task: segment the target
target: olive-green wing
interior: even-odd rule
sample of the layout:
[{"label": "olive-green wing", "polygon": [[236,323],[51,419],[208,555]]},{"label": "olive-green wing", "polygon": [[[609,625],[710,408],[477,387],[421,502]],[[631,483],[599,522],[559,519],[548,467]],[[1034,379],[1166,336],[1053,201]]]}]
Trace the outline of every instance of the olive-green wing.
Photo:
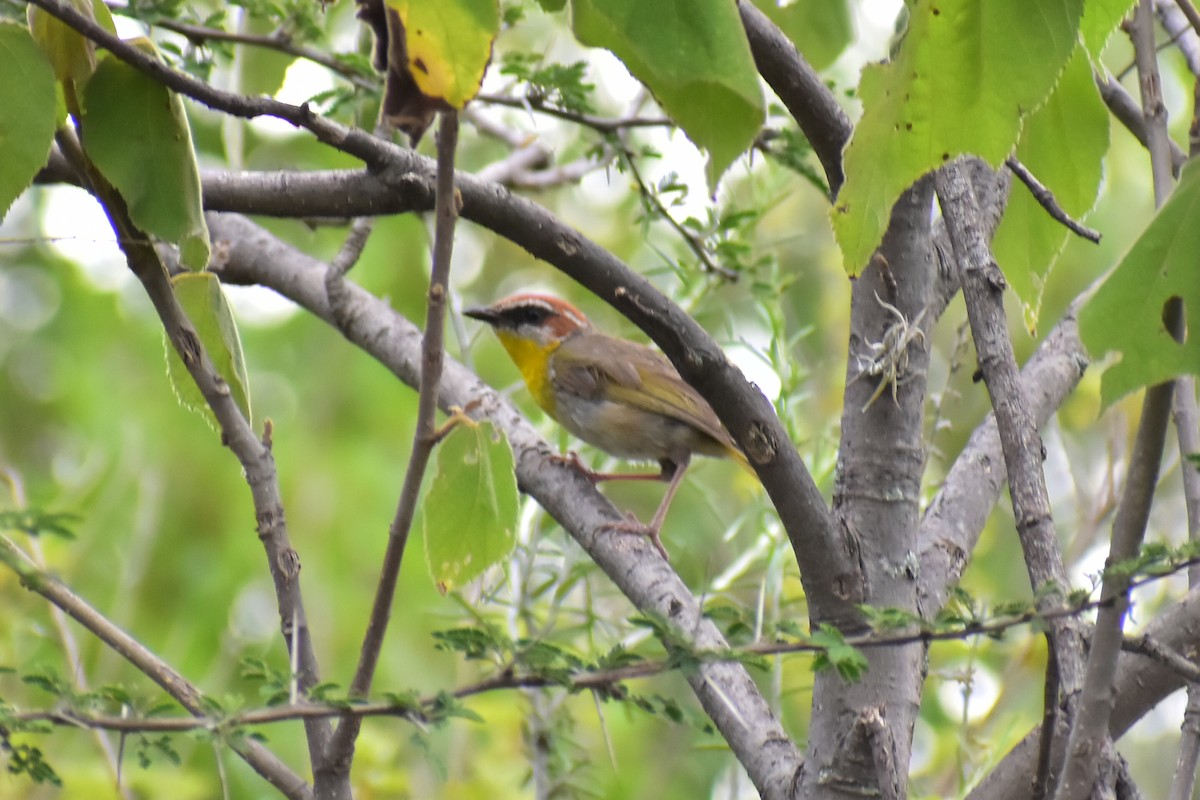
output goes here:
[{"label": "olive-green wing", "polygon": [[692,426],[716,441],[736,449],[732,439],[706,401],[681,378],[671,363],[660,353],[637,343],[596,334],[565,342],[555,354],[553,366],[558,388],[589,399],[603,398],[671,418]]}]

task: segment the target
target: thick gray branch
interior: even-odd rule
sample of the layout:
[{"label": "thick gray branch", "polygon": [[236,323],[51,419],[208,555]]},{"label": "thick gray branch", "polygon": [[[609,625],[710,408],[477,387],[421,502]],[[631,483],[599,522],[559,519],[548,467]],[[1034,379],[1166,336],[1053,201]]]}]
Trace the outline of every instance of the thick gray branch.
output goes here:
[{"label": "thick gray branch", "polygon": [[[574,537],[626,596],[640,609],[661,619],[697,650],[720,650],[726,646],[715,626],[702,616],[699,602],[663,560],[647,557],[651,545],[642,537],[615,534],[605,526],[624,518],[579,472],[552,459],[553,452],[517,411],[459,363],[447,359],[437,399],[442,409],[478,402],[477,413],[503,429],[514,449],[519,483]],[[801,758],[741,663],[703,663],[687,677],[695,694],[765,798],[786,798]],[[208,214],[213,238],[229,243],[228,258],[220,273],[224,281],[268,286],[336,327],[324,293],[326,265],[297,251],[238,215]],[[418,385],[421,332],[382,301],[352,283],[346,282],[348,314],[339,330],[349,340],[385,365],[410,386]]]}]

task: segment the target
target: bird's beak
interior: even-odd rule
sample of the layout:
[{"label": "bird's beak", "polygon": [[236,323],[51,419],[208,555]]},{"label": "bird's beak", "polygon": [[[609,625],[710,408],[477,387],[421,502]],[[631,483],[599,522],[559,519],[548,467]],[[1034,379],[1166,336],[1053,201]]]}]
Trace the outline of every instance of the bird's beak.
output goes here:
[{"label": "bird's beak", "polygon": [[491,307],[473,307],[464,310],[463,314],[467,316],[484,322],[490,324],[494,324],[498,318],[497,314]]}]

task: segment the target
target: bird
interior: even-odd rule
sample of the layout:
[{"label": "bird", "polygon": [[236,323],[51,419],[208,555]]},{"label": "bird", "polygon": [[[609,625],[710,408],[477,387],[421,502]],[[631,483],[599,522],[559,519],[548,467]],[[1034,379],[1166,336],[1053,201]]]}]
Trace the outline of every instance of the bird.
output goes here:
[{"label": "bird", "polygon": [[647,536],[666,561],[670,559],[659,535],[666,515],[693,454],[730,458],[749,469],[746,458],[708,403],[683,379],[665,356],[645,345],[599,332],[579,309],[565,300],[547,294],[517,293],[487,306],[464,309],[464,314],[489,325],[517,367],[536,404],[574,436],[620,459],[659,462],[661,473],[599,473],[584,467],[573,453],[568,459],[594,483],[606,480],[661,480],[669,482],[662,501],[648,524],[633,519],[609,527]]}]

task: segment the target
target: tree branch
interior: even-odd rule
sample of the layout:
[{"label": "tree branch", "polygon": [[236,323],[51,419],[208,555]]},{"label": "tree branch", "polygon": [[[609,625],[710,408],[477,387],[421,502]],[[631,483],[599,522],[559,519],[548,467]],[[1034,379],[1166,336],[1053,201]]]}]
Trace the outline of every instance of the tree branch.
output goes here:
[{"label": "tree branch", "polygon": [[[107,216],[129,267],[143,287],[162,324],[167,337],[211,410],[220,428],[221,442],[237,456],[254,505],[258,533],[266,553],[281,620],[281,631],[296,668],[297,687],[304,692],[319,682],[319,670],[308,627],[299,582],[300,558],[290,544],[270,441],[271,428],[268,423],[261,440],[256,436],[212,362],[195,329],[178,302],[166,270],[149,238],[133,224],[123,198],[96,170],[69,129],[63,128],[56,139],[77,173],[85,177]],[[309,747],[314,759],[323,751],[331,731],[326,721],[313,721],[305,724]]]},{"label": "tree branch", "polygon": [[852,128],[847,116],[821,78],[802,57],[788,38],[749,0],[738,0],[738,7],[755,62],[759,72],[783,102],[812,146],[825,171],[831,195],[835,198],[844,180],[842,153],[851,136]]},{"label": "tree branch", "polygon": [[[441,113],[437,140],[438,160],[435,234],[425,333],[422,344],[418,407],[411,454],[396,512],[391,525],[375,598],[349,695],[355,699],[368,697],[387,628],[402,560],[419,499],[422,481],[437,440],[435,435],[438,389],[444,362],[444,335],[448,282],[458,210],[454,179],[454,167],[458,136],[458,115],[454,111]],[[326,753],[329,766],[336,774],[348,775],[361,720],[357,715],[343,717]]]},{"label": "tree branch", "polygon": [[[856,585],[857,564],[817,488],[766,398],[729,362],[707,332],[643,278],[605,250],[533,202],[460,171],[455,178],[463,199],[462,216],[504,237],[550,263],[614,306],[656,341],[683,376],[702,394],[744,449],[772,499],[799,563],[812,618],[820,620],[854,620],[858,612],[846,598],[846,586]],[[204,175],[205,208],[271,215],[304,211],[311,216],[346,217],[429,209],[432,203],[431,171],[422,157],[399,150],[393,168],[381,174],[342,172]]]},{"label": "tree branch", "polygon": [[[1040,603],[1049,602],[1054,594],[1064,593],[1069,585],[1057,540],[1042,468],[1042,442],[1021,389],[1003,307],[1004,277],[992,258],[983,230],[978,207],[960,161],[945,165],[936,175],[938,197],[961,272],[962,287],[981,369],[995,412],[1017,526],[1031,583],[1037,593],[1048,587],[1054,591],[1041,595]],[[1058,661],[1060,678],[1068,695],[1076,691],[1081,681],[1082,646],[1077,627],[1067,620],[1051,624],[1048,635]]]},{"label": "tree branch", "polygon": [[[1109,570],[1104,575],[1102,597],[1111,601],[1099,610],[1088,654],[1086,674],[1058,788],[1056,800],[1083,800],[1091,795],[1114,701],[1112,690],[1122,636],[1122,622],[1128,606],[1127,590],[1128,576]],[[1135,556],[1141,546],[1159,473],[1174,386],[1170,381],[1147,389],[1121,501],[1116,514],[1107,565],[1118,564]],[[1129,28],[1135,47],[1151,160],[1156,208],[1161,206],[1169,194],[1172,180],[1165,114],[1154,44],[1153,0],[1140,0]],[[1163,313],[1166,327],[1178,341],[1183,337],[1182,302],[1169,302]]]},{"label": "tree branch", "polygon": [[[504,430],[514,450],[519,486],[537,500],[574,538],[637,608],[662,620],[695,651],[721,651],[728,647],[713,624],[702,613],[698,601],[663,560],[646,556],[651,546],[640,537],[614,536],[608,527],[624,518],[579,471],[563,464],[516,410],[459,363],[447,360],[439,390],[439,407],[471,407]],[[228,242],[229,256],[220,273],[225,281],[266,285],[338,328],[346,338],[392,370],[404,382],[415,387],[419,379],[420,331],[386,304],[348,281],[345,288],[353,314],[340,326],[330,312],[324,289],[326,265],[291,248],[240,216],[224,214],[207,215],[214,238]],[[786,798],[801,758],[742,664],[735,663],[703,663],[686,679],[762,795],[771,798]],[[555,236],[553,227],[544,235]]]}]

